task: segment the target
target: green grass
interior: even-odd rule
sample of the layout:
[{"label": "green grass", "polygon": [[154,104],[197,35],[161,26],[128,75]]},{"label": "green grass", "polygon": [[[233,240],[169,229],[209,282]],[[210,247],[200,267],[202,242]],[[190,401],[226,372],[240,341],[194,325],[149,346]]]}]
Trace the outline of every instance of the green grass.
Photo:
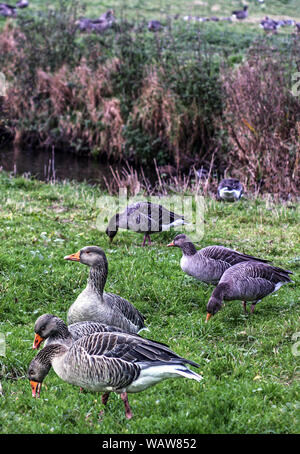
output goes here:
[{"label": "green grass", "polygon": [[[198,247],[221,244],[272,260],[274,264],[293,270],[295,283],[284,286],[257,305],[254,315],[245,316],[240,302],[229,302],[209,323],[205,324],[206,304],[214,287],[196,281],[182,272],[179,265],[181,251],[164,247],[175,235],[171,232],[153,236],[153,247],[141,248],[142,235],[120,231],[110,246],[106,236],[95,227],[98,214],[96,202],[101,194],[98,188],[76,183],[47,184],[33,180],[13,177],[0,173],[0,331],[6,337],[6,356],[0,356],[1,381],[4,394],[0,396],[0,433],[192,433],[299,433],[299,358],[292,355],[293,334],[300,331],[299,283],[299,205],[271,205],[261,200],[244,200],[235,204],[226,204],[207,199],[205,234]],[[179,354],[200,363],[204,380],[200,383],[183,379],[165,381],[141,393],[128,396],[134,416],[130,421],[125,420],[123,402],[115,393],[109,401],[102,422],[97,419],[102,406],[99,393],[79,392],[79,388],[65,383],[51,370],[43,385],[40,399],[33,399],[26,373],[28,365],[36,353],[32,349],[34,322],[39,315],[48,312],[66,319],[66,311],[86,284],[88,270],[84,265],[63,261],[64,256],[90,244],[97,244],[105,250],[109,263],[109,274],[106,289],[127,298],[146,316],[150,330],[143,335],[166,343]]]},{"label": "green grass", "polygon": [[[220,18],[231,16],[232,11],[238,9],[242,9],[244,2],[237,0],[204,0],[206,1],[175,0],[105,0],[99,3],[99,0],[87,0],[81,3],[84,7],[86,16],[92,18],[96,18],[109,9],[114,9],[117,19],[124,18],[137,21],[156,19],[166,22],[168,17],[173,17],[179,13],[181,19],[186,16],[192,16],[207,17],[216,16]],[[225,26],[241,33],[251,30],[255,30],[259,33],[265,33],[257,27],[262,18],[266,15],[273,18],[292,18],[296,20],[300,20],[299,6],[299,0],[273,0],[260,4],[256,1],[247,2],[249,9],[249,17],[244,21],[232,24],[225,24]],[[32,11],[43,10],[49,7],[52,8],[59,4],[59,0],[46,1],[42,0],[31,0],[29,8],[19,14],[25,14]],[[218,24],[214,23],[214,29],[222,28],[224,24]],[[0,24],[5,23],[6,19],[0,17]],[[293,27],[287,27],[288,34]],[[279,33],[284,33],[287,31],[282,29]]]},{"label": "green grass", "polygon": [[[190,15],[194,16],[196,15],[205,17],[216,16],[220,17],[229,16],[233,10],[242,9],[244,3],[249,5],[249,18],[245,21],[249,23],[265,15],[271,16],[278,15],[290,17],[297,17],[297,9],[299,9],[299,0],[270,0],[261,5],[256,0],[245,2],[238,0],[207,0],[203,1],[195,0],[120,0],[104,0],[100,2],[97,0],[86,0],[81,3],[86,6],[86,15],[92,17],[97,17],[103,12],[109,9],[114,9],[117,14],[122,14],[132,18],[145,17],[150,19],[157,18],[163,19],[166,14],[172,16],[178,14],[181,16]],[[32,10],[43,9],[49,4],[51,6],[58,4],[59,0],[46,1],[42,0],[31,0],[30,7]]]}]

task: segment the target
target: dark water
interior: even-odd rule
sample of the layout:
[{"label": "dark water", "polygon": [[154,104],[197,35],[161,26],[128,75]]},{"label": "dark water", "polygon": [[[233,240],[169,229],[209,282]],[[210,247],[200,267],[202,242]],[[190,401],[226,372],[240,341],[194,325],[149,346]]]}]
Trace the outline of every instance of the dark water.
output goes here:
[{"label": "dark water", "polygon": [[[68,180],[86,181],[89,183],[97,183],[105,188],[105,182],[104,177],[109,181],[112,177],[112,173],[110,169],[110,165],[93,158],[77,156],[71,153],[63,152],[52,152],[32,150],[25,150],[18,148],[0,149],[0,166],[5,170],[13,173],[17,175],[21,175],[25,174],[44,181],[55,181],[67,179]],[[119,168],[114,165],[111,166],[115,169]]]}]

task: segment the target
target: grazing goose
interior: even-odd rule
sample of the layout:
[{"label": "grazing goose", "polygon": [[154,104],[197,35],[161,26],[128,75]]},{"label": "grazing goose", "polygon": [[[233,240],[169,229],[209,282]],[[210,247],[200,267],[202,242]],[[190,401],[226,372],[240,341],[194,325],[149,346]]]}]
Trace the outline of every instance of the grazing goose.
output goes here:
[{"label": "grazing goose", "polygon": [[0,3],[0,15],[6,17],[11,17],[15,18],[17,15],[16,7],[14,6],[3,3]]},{"label": "grazing goose", "polygon": [[115,22],[114,10],[108,10],[108,11],[104,13],[97,19],[90,19],[82,17],[77,22],[76,20],[76,25],[77,25],[80,31],[94,31],[100,33],[101,33],[108,29],[112,27]]},{"label": "grazing goose", "polygon": [[123,212],[115,214],[110,220],[106,232],[111,242],[119,229],[119,228],[126,229],[141,233],[144,233],[144,240],[142,246],[145,246],[146,238],[148,238],[148,242],[151,246],[150,234],[168,230],[172,227],[184,224],[185,223],[183,215],[179,215],[165,208],[161,205],[148,202],[137,202],[137,203],[127,206]]},{"label": "grazing goose", "polygon": [[283,21],[279,22],[275,21],[267,16],[260,22],[260,26],[267,32],[271,31],[272,32],[277,32],[277,30],[280,26],[285,25],[281,22]]},{"label": "grazing goose", "polygon": [[217,193],[218,191],[218,198],[222,200],[227,201],[233,202],[239,200],[244,192],[243,187],[243,186],[238,179],[230,178],[226,179],[223,179],[218,186]]},{"label": "grazing goose", "polygon": [[244,6],[243,10],[237,10],[232,12],[232,17],[239,20],[242,20],[248,17],[248,6]]},{"label": "grazing goose", "polygon": [[181,248],[183,254],[180,263],[181,269],[186,273],[205,283],[212,284],[218,283],[224,272],[229,268],[238,263],[251,260],[261,262],[267,262],[265,260],[241,253],[222,246],[209,246],[197,251],[195,246],[185,234],[178,234],[171,243],[166,246],[171,247],[177,247]]},{"label": "grazing goose", "polygon": [[46,340],[45,345],[56,344],[63,344],[69,346],[71,346],[73,342],[84,336],[95,333],[106,332],[123,332],[120,328],[113,326],[90,321],[80,322],[67,326],[63,320],[51,314],[43,314],[36,320],[34,328],[35,336],[33,344],[33,348],[38,349],[43,341]]},{"label": "grazing goose", "polygon": [[154,32],[161,31],[163,28],[163,26],[160,21],[156,20],[152,20],[148,22],[148,30]]},{"label": "grazing goose", "polygon": [[222,276],[216,288],[214,289],[207,305],[207,313],[206,322],[211,316],[216,314],[221,309],[222,301],[241,300],[243,303],[245,313],[247,312],[246,305],[248,301],[252,301],[251,309],[251,313],[253,313],[255,306],[261,299],[278,290],[284,284],[292,282],[288,274],[294,274],[290,271],[286,270],[263,263],[248,261],[249,262],[239,263],[226,270]]},{"label": "grazing goose", "polygon": [[16,3],[16,7],[20,9],[21,9],[25,8],[29,6],[29,4],[28,0],[20,0]]},{"label": "grazing goose", "polygon": [[65,260],[76,261],[84,264],[90,267],[90,271],[87,286],[76,299],[69,309],[67,316],[67,321],[68,325],[78,322],[85,321],[93,321],[119,327],[122,331],[126,332],[135,333],[144,328],[145,328],[143,315],[129,302],[120,296],[110,293],[105,293],[103,290],[106,282],[108,271],[108,264],[106,256],[103,250],[96,246],[87,246],[74,254],[64,257]]},{"label": "grazing goose", "polygon": [[125,333],[96,333],[76,340],[69,349],[66,345],[54,344],[45,346],[31,362],[28,369],[28,376],[31,385],[33,397],[39,396],[42,382],[52,366],[57,375],[66,382],[93,391],[104,392],[101,403],[106,404],[111,391],[120,394],[125,406],[125,412],[126,418],[130,419],[132,415],[128,400],[127,393],[139,392],[167,378],[182,377],[194,379],[199,382],[202,377],[188,368],[186,364],[196,367],[200,367],[197,363],[180,357],[166,346],[155,342]]}]

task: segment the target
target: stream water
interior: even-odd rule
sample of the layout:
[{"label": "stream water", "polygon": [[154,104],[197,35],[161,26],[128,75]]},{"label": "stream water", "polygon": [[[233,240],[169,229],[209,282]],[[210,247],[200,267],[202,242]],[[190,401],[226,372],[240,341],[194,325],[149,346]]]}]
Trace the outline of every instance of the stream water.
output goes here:
[{"label": "stream water", "polygon": [[[57,180],[68,180],[85,181],[92,184],[97,183],[104,187],[105,183],[104,178],[109,179],[113,176],[109,164],[90,157],[83,157],[70,153],[32,150],[28,149],[12,148],[0,149],[0,166],[6,171],[12,172],[16,175],[21,175],[25,174],[44,181]],[[112,167],[117,168],[114,164]]]}]

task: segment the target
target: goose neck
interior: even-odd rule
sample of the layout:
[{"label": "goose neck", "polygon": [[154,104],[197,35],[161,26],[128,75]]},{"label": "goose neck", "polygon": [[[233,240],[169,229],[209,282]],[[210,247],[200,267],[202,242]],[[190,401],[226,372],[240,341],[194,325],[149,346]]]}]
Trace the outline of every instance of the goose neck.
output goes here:
[{"label": "goose neck", "polygon": [[102,296],[107,277],[108,269],[106,263],[105,266],[94,266],[90,268],[90,272],[88,282],[88,287],[89,287],[95,292]]},{"label": "goose neck", "polygon": [[187,256],[192,256],[196,254],[197,252],[197,250],[195,246],[192,242],[186,242],[181,245],[182,253]]}]

